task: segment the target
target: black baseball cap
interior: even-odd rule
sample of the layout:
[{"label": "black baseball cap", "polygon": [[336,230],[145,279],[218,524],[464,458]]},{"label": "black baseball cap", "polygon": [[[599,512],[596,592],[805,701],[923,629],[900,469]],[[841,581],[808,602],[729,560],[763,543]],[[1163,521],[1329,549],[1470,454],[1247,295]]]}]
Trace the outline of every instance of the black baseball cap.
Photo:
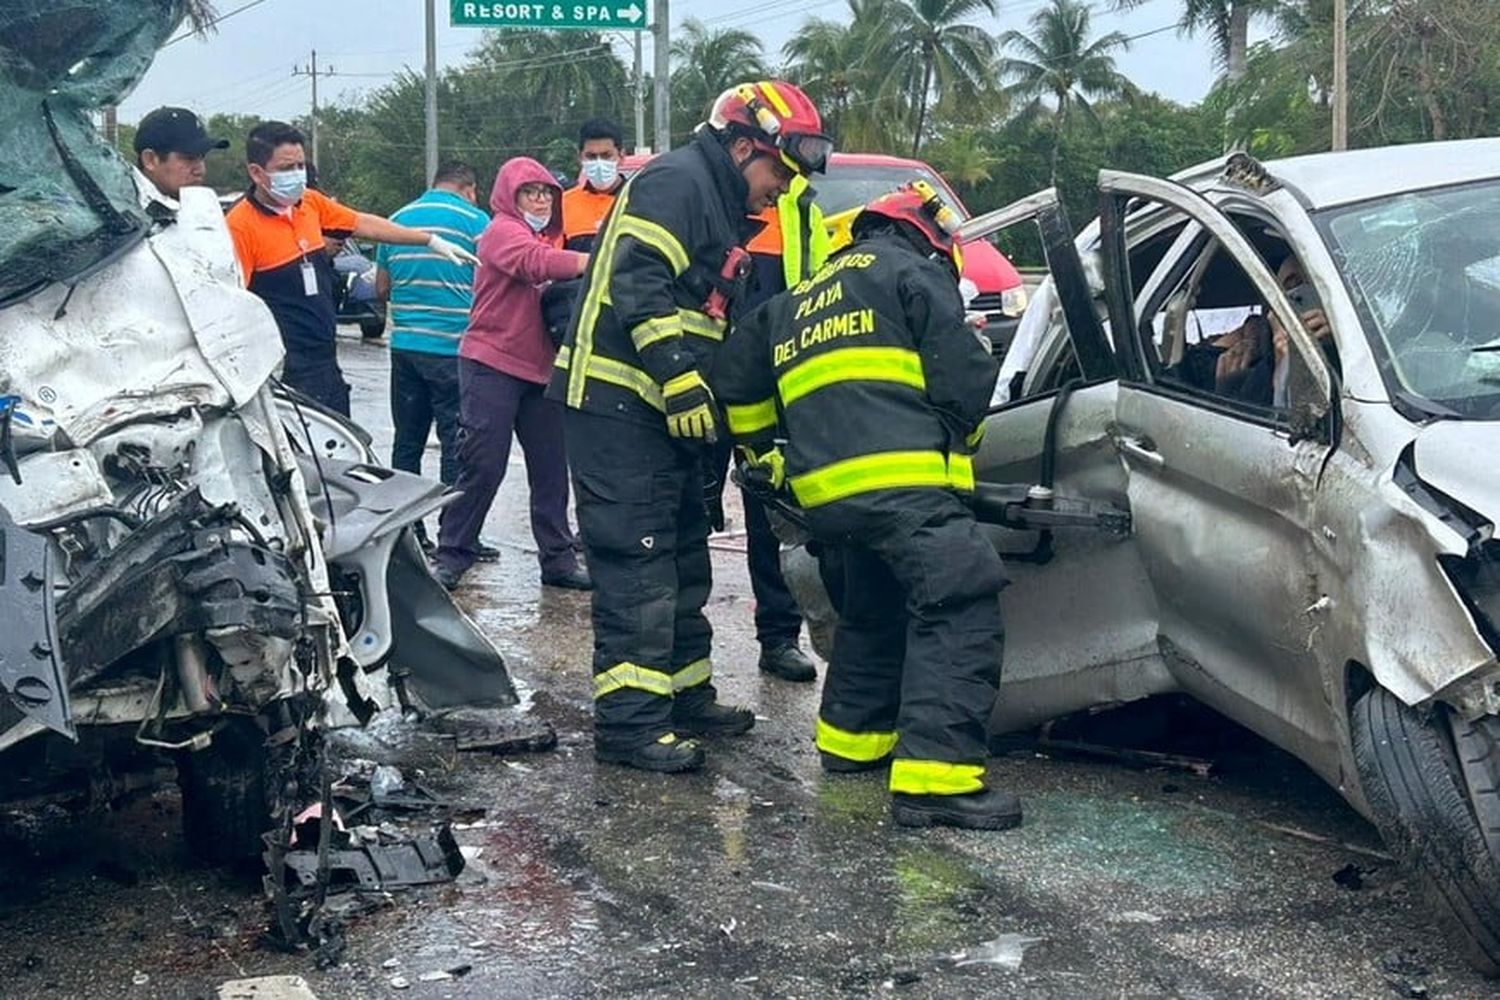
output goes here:
[{"label": "black baseball cap", "polygon": [[149,112],[140,122],[134,140],[134,148],[137,154],[148,149],[158,152],[177,152],[192,156],[201,156],[213,149],[225,149],[230,145],[227,139],[215,139],[208,136],[199,118],[192,112],[184,108],[162,107]]}]

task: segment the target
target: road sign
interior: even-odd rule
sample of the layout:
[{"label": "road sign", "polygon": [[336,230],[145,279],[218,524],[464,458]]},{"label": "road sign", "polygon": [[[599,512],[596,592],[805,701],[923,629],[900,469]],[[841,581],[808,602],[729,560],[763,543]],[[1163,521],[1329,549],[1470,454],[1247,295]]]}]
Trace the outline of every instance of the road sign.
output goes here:
[{"label": "road sign", "polygon": [[646,30],[647,15],[640,0],[620,0],[616,2],[562,3],[515,0],[508,2],[477,2],[473,0],[451,0],[451,25],[508,28],[606,30]]}]

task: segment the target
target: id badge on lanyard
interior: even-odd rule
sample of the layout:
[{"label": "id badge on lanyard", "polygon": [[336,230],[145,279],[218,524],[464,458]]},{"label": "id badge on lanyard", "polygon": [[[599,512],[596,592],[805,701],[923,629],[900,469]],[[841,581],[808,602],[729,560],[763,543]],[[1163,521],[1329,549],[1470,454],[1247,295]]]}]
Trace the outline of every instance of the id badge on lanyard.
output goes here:
[{"label": "id badge on lanyard", "polygon": [[304,258],[300,268],[305,296],[315,296],[319,294],[319,290],[316,271],[311,261]]}]

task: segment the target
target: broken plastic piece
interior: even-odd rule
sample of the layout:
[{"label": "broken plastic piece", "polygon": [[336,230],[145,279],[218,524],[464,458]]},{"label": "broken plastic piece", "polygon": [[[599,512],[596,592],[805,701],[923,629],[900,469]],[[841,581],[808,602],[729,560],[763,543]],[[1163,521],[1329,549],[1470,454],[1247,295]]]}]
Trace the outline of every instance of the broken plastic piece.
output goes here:
[{"label": "broken plastic piece", "polygon": [[[330,891],[385,891],[452,881],[464,869],[465,860],[449,828],[445,825],[433,836],[420,836],[399,844],[330,850],[328,854],[328,883]],[[288,852],[284,860],[287,871],[304,887],[314,887],[318,880],[318,852],[313,849]]]}]

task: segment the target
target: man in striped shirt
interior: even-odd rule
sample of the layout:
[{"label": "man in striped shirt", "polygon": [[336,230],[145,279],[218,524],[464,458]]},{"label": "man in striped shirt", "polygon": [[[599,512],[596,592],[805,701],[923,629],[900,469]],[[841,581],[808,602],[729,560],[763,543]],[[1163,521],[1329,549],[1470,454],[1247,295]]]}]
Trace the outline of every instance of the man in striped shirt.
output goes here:
[{"label": "man in striped shirt", "polygon": [[[447,485],[457,482],[457,437],[459,409],[458,351],[472,303],[474,269],[457,266],[423,247],[381,245],[377,254],[376,294],[389,302],[388,330],[391,350],[391,404],[394,427],[392,467],[419,474],[430,428],[435,422],[441,450],[440,479]],[[391,216],[392,221],[439,235],[464,249],[475,253],[478,238],[488,224],[488,215],[477,207],[476,171],[465,163],[448,162],[439,169],[432,188]]]}]

